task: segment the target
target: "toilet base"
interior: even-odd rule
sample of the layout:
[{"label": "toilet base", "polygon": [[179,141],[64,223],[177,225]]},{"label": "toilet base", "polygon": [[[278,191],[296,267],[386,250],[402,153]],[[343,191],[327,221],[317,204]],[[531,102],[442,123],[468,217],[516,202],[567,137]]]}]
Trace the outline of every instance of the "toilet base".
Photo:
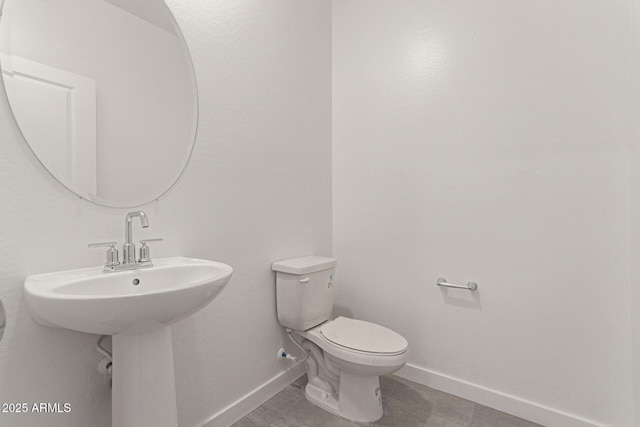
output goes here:
[{"label": "toilet base", "polygon": [[357,423],[366,424],[377,421],[383,416],[382,399],[378,376],[364,376],[348,373],[344,371],[340,373],[339,393],[330,393],[317,387],[310,383],[308,383],[305,389],[305,395],[308,401],[336,415]]}]

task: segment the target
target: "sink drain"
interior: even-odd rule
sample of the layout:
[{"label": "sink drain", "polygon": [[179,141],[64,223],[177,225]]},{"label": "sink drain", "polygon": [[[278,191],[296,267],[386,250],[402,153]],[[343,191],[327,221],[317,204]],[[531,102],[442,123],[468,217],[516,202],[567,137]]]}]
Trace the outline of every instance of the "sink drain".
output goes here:
[{"label": "sink drain", "polygon": [[140,282],[140,280],[136,278],[137,279],[133,279],[132,283],[134,286],[139,284]]}]

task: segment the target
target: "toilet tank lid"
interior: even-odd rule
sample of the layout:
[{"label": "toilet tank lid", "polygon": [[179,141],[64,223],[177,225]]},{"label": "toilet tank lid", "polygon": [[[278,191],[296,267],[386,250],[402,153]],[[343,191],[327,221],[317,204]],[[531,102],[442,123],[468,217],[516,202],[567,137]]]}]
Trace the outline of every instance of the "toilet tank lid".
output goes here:
[{"label": "toilet tank lid", "polygon": [[337,261],[332,258],[320,256],[307,256],[275,262],[272,265],[272,271],[281,272],[292,274],[297,274],[302,275],[333,268],[337,265]]}]

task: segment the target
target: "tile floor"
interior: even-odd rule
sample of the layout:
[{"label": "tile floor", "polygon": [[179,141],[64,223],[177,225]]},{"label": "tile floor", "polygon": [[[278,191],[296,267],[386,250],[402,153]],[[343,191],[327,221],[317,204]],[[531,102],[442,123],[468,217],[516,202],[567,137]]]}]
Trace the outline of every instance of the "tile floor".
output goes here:
[{"label": "tile floor", "polygon": [[[542,427],[539,425],[457,397],[393,376],[385,376],[380,378],[383,395],[384,417],[371,426],[406,427]],[[257,427],[261,426],[278,427],[353,427],[359,425],[340,418],[308,402],[303,394],[307,376],[303,376],[271,399],[238,422],[232,427]]]}]

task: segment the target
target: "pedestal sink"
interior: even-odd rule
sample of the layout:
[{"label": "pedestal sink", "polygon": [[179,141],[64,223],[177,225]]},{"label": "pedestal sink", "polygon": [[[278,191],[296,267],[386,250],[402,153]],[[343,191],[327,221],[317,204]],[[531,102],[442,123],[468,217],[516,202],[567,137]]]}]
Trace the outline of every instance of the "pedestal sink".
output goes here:
[{"label": "pedestal sink", "polygon": [[233,271],[230,266],[217,262],[181,257],[154,259],[154,267],[105,274],[102,267],[89,268],[28,276],[24,288],[26,300],[35,320],[44,325],[103,335],[113,335],[113,354],[112,427],[178,427],[177,415],[171,330],[171,323],[187,317],[202,308],[215,298],[229,281]]}]

